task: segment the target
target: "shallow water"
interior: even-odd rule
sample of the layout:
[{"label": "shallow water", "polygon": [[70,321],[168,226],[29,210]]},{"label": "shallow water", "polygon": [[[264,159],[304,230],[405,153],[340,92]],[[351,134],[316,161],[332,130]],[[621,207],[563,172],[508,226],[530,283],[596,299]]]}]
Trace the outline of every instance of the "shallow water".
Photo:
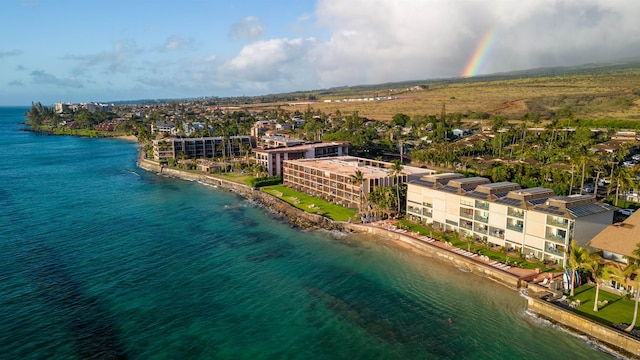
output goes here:
[{"label": "shallow water", "polygon": [[274,359],[286,358],[447,359],[546,359],[567,356],[592,359],[611,358],[588,343],[525,314],[525,300],[513,290],[394,245],[385,239],[296,229],[272,217],[267,211],[229,192],[197,183],[165,178],[135,168],[136,144],[118,140],[47,136],[20,131],[24,108],[0,108],[0,138],[6,150],[0,161],[0,353],[5,358],[81,359],[88,358],[136,358],[140,359],[191,358]]}]

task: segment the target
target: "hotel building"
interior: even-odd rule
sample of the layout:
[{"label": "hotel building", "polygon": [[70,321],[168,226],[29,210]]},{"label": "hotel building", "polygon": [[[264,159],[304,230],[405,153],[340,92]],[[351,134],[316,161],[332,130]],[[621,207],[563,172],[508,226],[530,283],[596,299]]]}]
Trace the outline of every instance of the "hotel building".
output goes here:
[{"label": "hotel building", "polygon": [[565,266],[571,243],[574,239],[579,246],[584,246],[597,234],[612,223],[615,208],[603,203],[599,203],[590,195],[556,196],[552,189],[540,188],[521,189],[520,185],[510,182],[491,183],[488,179],[480,177],[465,178],[459,174],[448,173],[428,175],[408,183],[407,196],[407,216],[413,220],[447,231],[456,231],[463,237],[470,236],[493,245],[505,247],[523,254],[528,258],[535,258]]},{"label": "hotel building", "polygon": [[191,158],[211,158],[229,156],[244,156],[246,151],[252,147],[252,138],[249,136],[232,136],[227,139],[221,136],[217,137],[185,138],[169,138],[153,140],[153,145],[154,159],[158,161],[164,161],[177,158],[181,152]]},{"label": "hotel building", "polygon": [[[318,196],[325,200],[351,208],[357,208],[361,202],[361,189],[365,197],[376,186],[393,186],[397,183],[405,183],[410,180],[418,179],[422,176],[436,172],[428,169],[404,166],[401,175],[396,178],[392,177],[389,172],[393,164],[385,162],[349,156],[327,158],[291,160],[284,161],[283,181],[284,185],[314,196]],[[365,182],[361,185],[352,184],[352,177],[358,169],[362,174]]]},{"label": "hotel building", "polygon": [[328,157],[343,156],[348,154],[349,142],[328,142],[326,143],[318,143],[292,146],[269,149],[254,149],[253,151],[256,155],[256,163],[266,166],[269,176],[282,175],[285,160],[309,159],[324,158]]}]

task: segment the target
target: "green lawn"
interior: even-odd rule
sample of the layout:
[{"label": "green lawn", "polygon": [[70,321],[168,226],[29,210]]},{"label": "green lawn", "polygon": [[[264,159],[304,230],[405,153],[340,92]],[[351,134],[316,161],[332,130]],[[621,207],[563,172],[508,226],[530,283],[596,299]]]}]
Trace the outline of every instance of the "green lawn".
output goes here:
[{"label": "green lawn", "polygon": [[350,218],[354,219],[357,212],[357,209],[346,208],[342,206],[325,201],[320,199],[286,187],[282,185],[274,185],[270,186],[262,187],[262,191],[273,195],[298,208],[311,213],[323,214],[333,220],[338,221],[346,221]]},{"label": "green lawn", "polygon": [[[598,301],[608,300],[608,304],[600,308],[599,312],[593,312],[593,308],[596,290],[595,286],[589,285],[583,285],[575,289],[575,296],[569,300],[580,300],[580,306],[574,310],[577,313],[598,322],[608,325],[619,323],[623,323],[630,324],[632,320],[635,304],[633,300],[629,299],[625,296],[619,296],[606,291],[600,290]],[[637,329],[640,324],[636,324]]]},{"label": "green lawn", "polygon": [[[446,234],[412,222],[408,220],[400,220],[399,225],[403,228],[412,232],[416,232],[422,235],[428,235],[440,241],[450,242],[454,246],[467,250],[469,249],[469,245],[467,241],[462,239],[457,238],[454,234]],[[501,252],[493,250],[483,245],[473,242],[470,246],[471,251],[478,254],[488,256],[491,260],[496,261],[503,262],[507,261],[507,255]],[[534,269],[538,268],[542,271],[550,271],[541,263],[527,261],[518,257],[509,257],[508,260],[510,265],[515,265],[522,268],[529,269]]]},{"label": "green lawn", "polygon": [[243,174],[240,172],[232,171],[234,172],[216,173],[210,175],[213,175],[222,178],[226,180],[235,182],[250,186],[250,185],[249,181],[254,177],[248,174]]}]

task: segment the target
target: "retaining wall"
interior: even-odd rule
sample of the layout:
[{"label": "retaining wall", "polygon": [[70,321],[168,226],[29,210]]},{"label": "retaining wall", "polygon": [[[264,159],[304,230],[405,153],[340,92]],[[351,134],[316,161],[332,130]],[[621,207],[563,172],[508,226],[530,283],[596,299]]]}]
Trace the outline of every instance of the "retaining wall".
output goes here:
[{"label": "retaining wall", "polygon": [[562,307],[547,301],[533,297],[527,297],[529,310],[556,324],[587,336],[597,342],[601,342],[628,356],[635,358],[640,358],[640,341],[634,337],[624,332],[611,327],[600,324],[580,315],[567,310]]},{"label": "retaining wall", "polygon": [[[509,287],[516,288],[527,287],[528,283],[512,274],[493,267],[487,264],[430,244],[406,235],[371,226],[333,221],[320,215],[310,213],[292,206],[281,199],[248,186],[203,174],[162,167],[156,162],[139,157],[138,166],[147,170],[182,179],[198,181],[235,191],[244,197],[258,202],[263,205],[269,210],[285,218],[289,223],[304,227],[310,227],[355,232],[368,233],[402,242],[420,250],[424,254],[469,270],[476,274],[490,278]],[[640,341],[625,333],[616,329],[599,324],[556,305],[534,297],[528,297],[528,309],[555,323],[587,336],[598,342],[604,343],[627,356],[640,357]],[[542,292],[545,289],[534,289]]]},{"label": "retaining wall", "polygon": [[485,263],[433,245],[424,242],[404,234],[370,226],[365,226],[357,224],[346,224],[345,227],[354,231],[361,232],[365,232],[394,239],[405,243],[420,250],[424,253],[444,261],[466,269],[472,272],[492,279],[512,288],[526,287],[526,283],[513,274],[507,272],[491,266]]}]

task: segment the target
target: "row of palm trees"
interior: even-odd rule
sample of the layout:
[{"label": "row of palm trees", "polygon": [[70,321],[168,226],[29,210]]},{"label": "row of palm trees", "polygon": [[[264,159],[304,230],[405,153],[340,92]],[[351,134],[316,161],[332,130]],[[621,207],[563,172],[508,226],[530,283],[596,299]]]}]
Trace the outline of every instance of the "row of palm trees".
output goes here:
[{"label": "row of palm trees", "polygon": [[635,280],[634,312],[631,324],[623,330],[630,333],[634,328],[637,320],[638,310],[638,306],[640,299],[640,276],[636,276],[636,271],[640,269],[640,242],[633,252],[634,257],[628,257],[628,265],[624,267],[613,264],[609,262],[605,262],[599,253],[590,253],[588,249],[578,246],[573,241],[571,248],[569,259],[569,266],[571,270],[571,277],[570,296],[574,296],[575,285],[576,281],[576,271],[581,269],[588,272],[596,287],[596,291],[593,308],[594,313],[598,311],[600,289],[602,284],[606,282],[614,281],[621,284],[625,284],[628,278]]},{"label": "row of palm trees", "polygon": [[384,187],[380,186],[373,188],[366,196],[364,187],[365,179],[363,173],[358,169],[350,176],[351,183],[359,187],[360,193],[360,200],[358,204],[358,210],[360,214],[365,215],[369,213],[388,215],[394,213],[398,217],[402,211],[402,185],[399,180],[404,169],[404,165],[399,160],[394,160],[391,167],[388,170],[388,175],[394,179],[394,187]]}]

